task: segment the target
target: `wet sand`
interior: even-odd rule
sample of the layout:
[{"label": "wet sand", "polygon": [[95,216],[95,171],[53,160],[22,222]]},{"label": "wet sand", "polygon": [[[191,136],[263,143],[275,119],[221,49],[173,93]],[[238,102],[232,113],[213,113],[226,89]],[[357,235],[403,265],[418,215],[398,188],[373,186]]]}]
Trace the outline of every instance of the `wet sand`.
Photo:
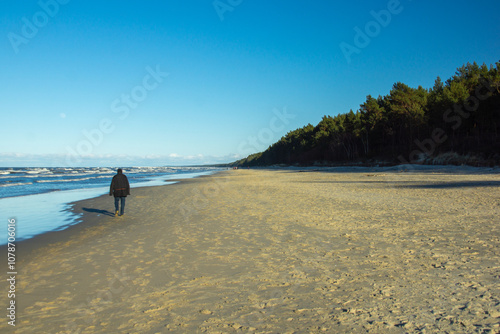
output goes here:
[{"label": "wet sand", "polygon": [[[16,328],[9,327],[6,316],[0,323],[0,332],[33,333],[310,333],[438,333],[499,333],[500,329],[500,179],[499,173],[428,171],[399,172],[381,169],[346,169],[341,172],[284,170],[237,170],[180,182],[174,185],[134,189],[127,201],[125,217],[113,217],[113,198],[106,196],[75,203],[74,212],[83,213],[83,223],[62,232],[51,233],[19,245],[17,251]],[[0,285],[2,309],[7,307],[8,283],[3,279]]]}]

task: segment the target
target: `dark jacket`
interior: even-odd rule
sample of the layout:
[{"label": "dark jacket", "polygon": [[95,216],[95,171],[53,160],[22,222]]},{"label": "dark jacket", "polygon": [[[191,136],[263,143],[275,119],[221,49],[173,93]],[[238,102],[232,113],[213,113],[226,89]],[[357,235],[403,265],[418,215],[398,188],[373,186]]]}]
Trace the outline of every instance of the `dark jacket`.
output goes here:
[{"label": "dark jacket", "polygon": [[114,176],[111,183],[110,188],[110,196],[114,194],[114,197],[125,197],[130,194],[130,186],[127,177],[123,174],[119,172],[119,173]]}]

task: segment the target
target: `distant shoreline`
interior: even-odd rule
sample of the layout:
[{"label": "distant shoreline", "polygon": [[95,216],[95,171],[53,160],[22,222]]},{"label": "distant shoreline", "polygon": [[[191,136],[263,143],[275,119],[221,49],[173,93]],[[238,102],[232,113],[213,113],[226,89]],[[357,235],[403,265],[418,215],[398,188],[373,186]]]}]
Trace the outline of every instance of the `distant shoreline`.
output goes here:
[{"label": "distant shoreline", "polygon": [[199,167],[214,167],[231,169],[236,167],[240,169],[283,170],[297,170],[320,171],[350,171],[354,172],[359,169],[363,171],[370,170],[391,171],[406,172],[410,171],[423,172],[431,172],[460,173],[458,174],[469,173],[473,174],[476,173],[500,173],[500,165],[490,166],[476,166],[461,164],[403,164],[405,163],[395,164],[381,162],[380,163],[338,164],[307,164],[303,165],[299,164],[279,164],[256,166],[238,166],[229,164],[225,165],[220,164],[214,165],[196,166]]},{"label": "distant shoreline", "polygon": [[260,165],[249,163],[245,161],[236,161],[228,164],[220,165],[214,165],[212,166],[229,167],[269,167],[273,166],[290,167],[391,167],[403,165],[424,166],[459,166],[482,167],[500,167],[500,160],[485,159],[481,159],[475,156],[461,156],[451,152],[449,152],[435,157],[422,158],[420,162],[412,162],[377,159],[369,160],[347,161],[340,161],[336,162],[330,161],[318,161],[311,163],[306,163],[302,164],[298,163],[290,164],[281,163],[265,165]]}]

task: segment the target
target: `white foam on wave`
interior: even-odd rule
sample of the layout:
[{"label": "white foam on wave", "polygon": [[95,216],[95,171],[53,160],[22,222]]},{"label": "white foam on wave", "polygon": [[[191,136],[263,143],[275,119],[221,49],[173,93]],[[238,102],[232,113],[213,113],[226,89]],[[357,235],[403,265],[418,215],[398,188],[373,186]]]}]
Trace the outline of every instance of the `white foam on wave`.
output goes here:
[{"label": "white foam on wave", "polygon": [[21,186],[34,184],[30,182],[28,183],[23,183],[19,182],[21,183],[8,183],[0,184],[0,187],[4,187]]}]

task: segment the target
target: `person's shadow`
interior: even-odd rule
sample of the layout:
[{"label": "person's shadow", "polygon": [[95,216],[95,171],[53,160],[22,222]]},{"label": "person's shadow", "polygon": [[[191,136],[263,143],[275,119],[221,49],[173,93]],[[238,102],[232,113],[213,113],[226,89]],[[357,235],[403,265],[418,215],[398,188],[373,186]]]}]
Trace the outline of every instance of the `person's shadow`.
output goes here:
[{"label": "person's shadow", "polygon": [[110,216],[114,217],[114,214],[111,212],[106,210],[102,210],[90,208],[82,208],[83,211],[87,212],[100,214],[108,216]]}]

